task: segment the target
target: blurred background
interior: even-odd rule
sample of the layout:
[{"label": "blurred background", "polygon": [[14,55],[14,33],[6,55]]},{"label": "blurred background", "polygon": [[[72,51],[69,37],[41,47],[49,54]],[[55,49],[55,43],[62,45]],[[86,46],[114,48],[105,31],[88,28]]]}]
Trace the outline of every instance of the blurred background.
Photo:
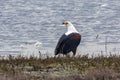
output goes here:
[{"label": "blurred background", "polygon": [[0,55],[1,55],[5,56],[10,54],[15,55],[23,54],[29,56],[27,55],[33,54],[38,55],[40,50],[42,54],[46,55],[54,55],[54,50],[56,46],[58,40],[61,36],[61,35],[67,31],[66,27],[61,26],[64,20],[65,21],[71,21],[76,28],[81,34],[82,35],[82,39],[79,47],[78,48],[77,54],[92,54],[97,55],[100,53],[107,55],[111,53],[112,54],[119,54],[120,48],[120,0],[55,0],[5,0],[1,0],[0,5]]}]

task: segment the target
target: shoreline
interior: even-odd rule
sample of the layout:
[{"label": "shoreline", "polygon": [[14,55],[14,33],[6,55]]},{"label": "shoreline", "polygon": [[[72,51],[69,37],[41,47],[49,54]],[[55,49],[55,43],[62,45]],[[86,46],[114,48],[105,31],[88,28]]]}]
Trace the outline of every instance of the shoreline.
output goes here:
[{"label": "shoreline", "polygon": [[111,78],[110,80],[115,80],[120,79],[120,56],[116,55],[104,56],[103,55],[96,57],[89,57],[89,55],[85,55],[79,56],[73,58],[69,57],[48,57],[44,59],[38,58],[32,56],[29,58],[28,58],[21,56],[14,57],[10,55],[9,54],[8,59],[0,59],[0,79],[3,80],[39,80],[74,80],[74,79],[81,80],[109,80],[109,78]]}]

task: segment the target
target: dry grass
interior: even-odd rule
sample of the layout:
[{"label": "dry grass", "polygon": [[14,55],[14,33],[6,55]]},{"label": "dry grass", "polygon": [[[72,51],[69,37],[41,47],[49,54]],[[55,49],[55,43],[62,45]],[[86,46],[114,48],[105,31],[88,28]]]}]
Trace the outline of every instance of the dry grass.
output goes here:
[{"label": "dry grass", "polygon": [[49,79],[54,80],[119,80],[120,78],[120,56],[112,55],[111,55],[107,57],[102,55],[97,57],[88,57],[88,55],[79,56],[74,58],[59,57],[57,58],[52,57],[48,57],[44,59],[38,58],[32,56],[29,58],[28,58],[21,56],[14,57],[10,55],[5,59],[1,57],[0,62],[0,80],[51,80]]}]

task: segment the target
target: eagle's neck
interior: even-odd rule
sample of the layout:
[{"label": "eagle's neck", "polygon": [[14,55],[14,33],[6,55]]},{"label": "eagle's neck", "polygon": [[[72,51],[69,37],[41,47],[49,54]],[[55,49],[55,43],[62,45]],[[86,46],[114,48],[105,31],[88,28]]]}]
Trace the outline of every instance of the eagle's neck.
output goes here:
[{"label": "eagle's neck", "polygon": [[68,35],[72,33],[79,33],[72,24],[68,24],[67,26],[68,28],[67,33],[66,31],[65,35]]}]

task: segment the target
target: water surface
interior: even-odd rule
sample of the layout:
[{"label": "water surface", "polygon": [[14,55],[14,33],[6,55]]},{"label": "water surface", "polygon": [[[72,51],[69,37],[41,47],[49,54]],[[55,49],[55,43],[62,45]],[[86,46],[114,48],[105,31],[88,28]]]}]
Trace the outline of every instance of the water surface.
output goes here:
[{"label": "water surface", "polygon": [[[46,54],[53,55],[55,46],[56,46],[58,40],[61,35],[66,32],[66,27],[61,26],[62,22],[68,20],[66,21],[71,21],[77,29],[82,35],[82,39],[81,44],[78,49],[78,53],[81,54],[89,53],[90,54],[96,54],[102,52],[100,51],[105,52],[105,40],[107,43],[107,52],[119,53],[120,47],[120,0],[68,0],[19,0],[1,0],[0,5],[0,54],[2,55],[6,55],[10,54],[17,55],[23,53],[29,55],[27,54],[35,53],[37,54],[39,49],[43,54]],[[42,43],[41,47],[36,47],[34,44],[38,41]]]}]

